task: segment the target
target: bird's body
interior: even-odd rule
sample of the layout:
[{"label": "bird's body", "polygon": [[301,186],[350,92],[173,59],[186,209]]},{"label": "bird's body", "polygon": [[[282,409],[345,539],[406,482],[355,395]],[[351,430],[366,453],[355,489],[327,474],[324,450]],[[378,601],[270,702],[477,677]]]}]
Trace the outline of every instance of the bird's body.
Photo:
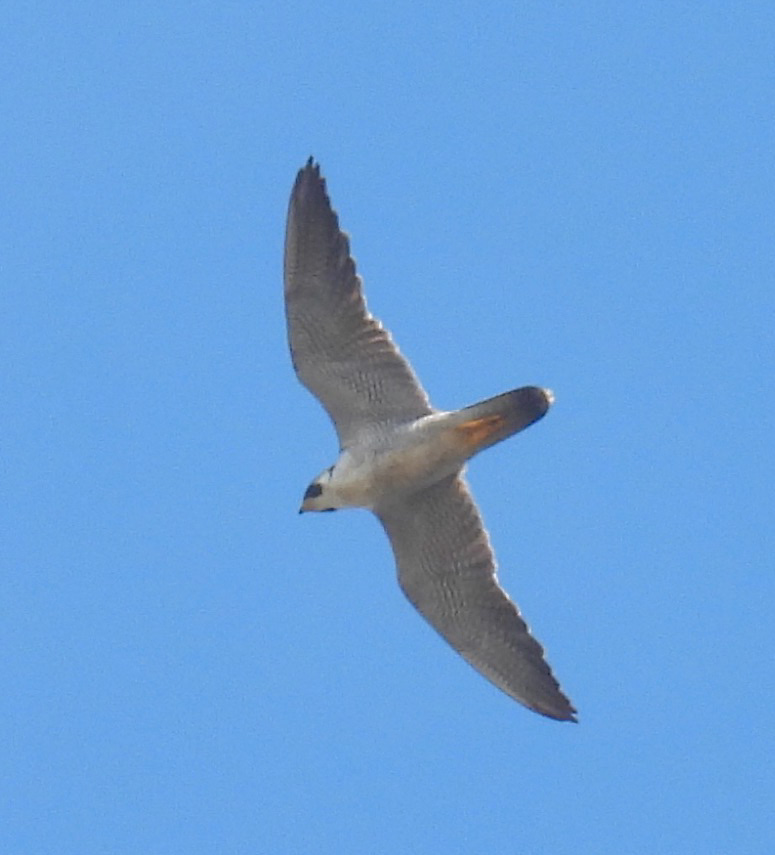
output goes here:
[{"label": "bird's body", "polygon": [[575,721],[575,711],[552,675],[540,645],[530,634],[517,609],[497,583],[494,558],[485,529],[463,477],[464,465],[473,455],[519,431],[543,416],[553,401],[551,393],[537,387],[523,387],[457,411],[434,410],[413,371],[380,323],[368,313],[346,237],[340,230],[317,165],[310,160],[297,176],[289,205],[285,257],[286,314],[293,363],[302,382],[321,400],[336,426],[342,452],[337,462],[314,479],[304,495],[301,511],[361,507],[373,510],[385,529],[395,552],[401,588],[422,615],[476,669],[515,699],[546,716]]},{"label": "bird's body", "polygon": [[446,412],[423,417],[415,422],[398,426],[387,435],[377,432],[343,449],[326,482],[327,508],[361,507],[373,510],[423,486],[427,486],[450,474],[459,471],[465,460],[452,441],[453,437],[445,428]]}]

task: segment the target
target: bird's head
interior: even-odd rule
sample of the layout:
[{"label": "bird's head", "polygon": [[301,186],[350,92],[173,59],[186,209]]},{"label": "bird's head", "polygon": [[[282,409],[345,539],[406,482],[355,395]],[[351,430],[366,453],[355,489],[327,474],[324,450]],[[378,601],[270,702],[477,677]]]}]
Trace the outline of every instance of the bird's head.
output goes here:
[{"label": "bird's head", "polygon": [[310,484],[305,491],[299,511],[301,513],[308,511],[332,511],[336,509],[334,505],[335,501],[328,486],[332,477],[333,467],[330,468],[319,474]]}]

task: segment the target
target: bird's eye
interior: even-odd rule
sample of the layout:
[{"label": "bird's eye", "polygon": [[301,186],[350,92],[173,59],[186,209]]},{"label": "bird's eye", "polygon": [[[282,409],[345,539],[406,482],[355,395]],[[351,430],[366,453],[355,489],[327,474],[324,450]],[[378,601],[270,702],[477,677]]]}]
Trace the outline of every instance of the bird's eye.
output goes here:
[{"label": "bird's eye", "polygon": [[304,495],[304,500],[308,499],[315,498],[320,496],[322,492],[322,487],[319,483],[314,483],[309,485]]}]

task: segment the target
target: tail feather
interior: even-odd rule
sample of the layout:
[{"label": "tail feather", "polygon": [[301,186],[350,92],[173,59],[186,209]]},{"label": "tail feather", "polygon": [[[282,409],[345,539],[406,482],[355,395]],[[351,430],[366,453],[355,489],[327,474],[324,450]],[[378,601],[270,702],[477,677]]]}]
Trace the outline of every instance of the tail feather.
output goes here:
[{"label": "tail feather", "polygon": [[455,413],[455,424],[453,429],[467,457],[472,456],[480,451],[493,445],[524,429],[544,416],[555,399],[551,391],[537,387],[523,387],[474,404]]}]

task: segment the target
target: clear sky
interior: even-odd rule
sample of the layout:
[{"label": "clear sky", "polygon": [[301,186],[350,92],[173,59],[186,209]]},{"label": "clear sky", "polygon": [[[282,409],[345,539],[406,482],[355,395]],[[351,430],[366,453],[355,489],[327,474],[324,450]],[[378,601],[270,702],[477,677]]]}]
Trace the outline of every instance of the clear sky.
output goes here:
[{"label": "clear sky", "polygon": [[[290,3],[6,3],[0,15],[0,442],[0,851],[11,854],[466,853],[497,855],[772,852],[775,775],[773,728],[773,369],[775,305],[775,12],[770,2],[472,2]],[[365,282],[370,307],[389,327],[440,408],[455,408],[527,383],[552,387],[557,403],[542,422],[473,461],[468,475],[499,556],[501,581],[519,604],[581,716],[579,725],[559,724],[529,712],[492,687],[442,643],[400,595],[389,545],[375,519],[365,511],[296,515],[304,487],[338,454],[335,435],[320,405],[294,379],[285,340],[281,269],[286,203],[297,170],[311,154],[319,159]]]}]

